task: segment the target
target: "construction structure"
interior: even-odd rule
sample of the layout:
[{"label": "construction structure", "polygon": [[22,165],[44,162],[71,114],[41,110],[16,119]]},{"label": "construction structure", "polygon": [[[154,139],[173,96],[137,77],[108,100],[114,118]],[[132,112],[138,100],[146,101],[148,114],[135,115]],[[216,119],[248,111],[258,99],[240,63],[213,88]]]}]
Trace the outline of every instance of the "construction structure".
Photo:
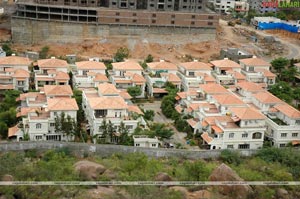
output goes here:
[{"label": "construction structure", "polygon": [[203,40],[207,40],[214,39],[219,17],[217,13],[213,13],[206,8],[206,0],[124,0],[19,0],[17,3],[17,9],[15,14],[12,18],[12,37],[14,41],[24,43],[36,43],[40,41],[67,41],[82,40],[82,38],[97,38],[106,37],[112,35],[138,35],[142,36],[145,34],[182,34],[197,33],[204,34]]}]

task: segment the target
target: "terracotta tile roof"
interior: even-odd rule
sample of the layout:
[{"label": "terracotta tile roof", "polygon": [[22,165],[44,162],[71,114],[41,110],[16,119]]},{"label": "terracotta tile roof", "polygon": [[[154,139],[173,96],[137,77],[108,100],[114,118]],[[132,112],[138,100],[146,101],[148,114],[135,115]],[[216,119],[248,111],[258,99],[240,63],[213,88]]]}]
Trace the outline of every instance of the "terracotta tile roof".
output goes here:
[{"label": "terracotta tile roof", "polygon": [[7,72],[14,72],[15,70],[15,68],[4,68],[4,71]]},{"label": "terracotta tile roof", "polygon": [[84,70],[105,70],[106,68],[107,67],[103,64],[105,63],[93,61],[80,61],[82,62],[77,62],[75,63],[77,67],[77,69]]},{"label": "terracotta tile roof", "polygon": [[265,77],[276,77],[276,75],[270,71],[268,70],[262,69],[258,69],[255,71],[260,72],[262,72]]},{"label": "terracotta tile roof", "polygon": [[47,69],[47,74],[56,74],[56,70],[52,69],[48,70]]},{"label": "terracotta tile roof", "polygon": [[227,71],[228,74],[232,74],[235,79],[240,80],[245,80],[246,78],[244,75],[238,72],[234,71]]},{"label": "terracotta tile roof", "polygon": [[262,87],[255,83],[251,82],[241,82],[237,84],[237,87],[242,89],[246,91],[252,92],[256,92],[265,91]]},{"label": "terracotta tile roof", "polygon": [[181,106],[179,105],[178,104],[175,108],[175,109],[178,113],[182,113],[183,110]]},{"label": "terracotta tile roof", "polygon": [[50,77],[41,76],[37,76],[34,78],[38,81],[54,81],[54,78]]},{"label": "terracotta tile roof", "polygon": [[18,125],[15,126],[8,129],[8,137],[11,137],[16,135],[20,129],[16,126]]},{"label": "terracotta tile roof", "polygon": [[124,62],[120,62],[112,63],[112,65],[114,70],[138,70],[142,71],[143,69],[140,65],[140,64],[134,61],[129,60]]},{"label": "terracotta tile roof", "polygon": [[133,112],[139,114],[140,115],[144,115],[144,114],[138,106],[134,105],[128,105],[128,110],[129,112]]},{"label": "terracotta tile roof", "polygon": [[229,112],[230,110],[233,114],[233,118],[235,116],[242,120],[256,120],[254,119],[262,120],[266,118],[264,115],[255,109],[250,107],[244,107],[242,108],[229,108]]},{"label": "terracotta tile roof", "polygon": [[300,62],[293,65],[297,66],[295,67],[300,67]]},{"label": "terracotta tile roof", "polygon": [[39,107],[21,107],[21,109],[16,115],[16,117],[27,116],[29,112],[35,112],[41,110],[41,108]]},{"label": "terracotta tile roof", "polygon": [[163,88],[153,88],[153,93],[168,93],[168,91]]},{"label": "terracotta tile roof", "polygon": [[105,97],[89,98],[88,100],[90,105],[92,109],[96,110],[105,109],[127,109],[128,107],[128,105],[127,105],[122,97],[117,96],[115,97]]},{"label": "terracotta tile roof", "polygon": [[44,85],[44,91],[47,96],[49,95],[62,96],[72,96],[73,94],[73,92],[70,86],[68,85]]},{"label": "terracotta tile roof", "polygon": [[208,144],[210,144],[213,140],[213,138],[209,136],[210,135],[206,132],[205,132],[201,134],[202,139]]},{"label": "terracotta tile roof", "polygon": [[114,79],[115,83],[120,84],[130,84],[133,82],[129,79],[125,79],[124,78],[120,79],[116,79],[115,80]]},{"label": "terracotta tile roof", "polygon": [[205,116],[204,121],[211,126],[214,125],[216,125],[216,121],[223,122],[232,122],[232,118],[229,116],[208,116],[210,117],[206,117]]},{"label": "terracotta tile roof", "polygon": [[161,75],[160,73],[161,77],[166,76],[168,81],[173,83],[175,82],[179,83],[177,82],[181,82],[181,80],[177,75],[170,73],[161,73]]},{"label": "terracotta tile roof", "polygon": [[230,94],[221,94],[219,95],[215,95],[211,96],[220,104],[223,105],[246,105],[243,101],[234,95]]},{"label": "terracotta tile roof", "polygon": [[180,66],[181,66],[187,70],[211,70],[211,66],[205,63],[197,61],[193,61],[191,62],[181,63]]},{"label": "terracotta tile roof", "polygon": [[218,60],[209,62],[212,64],[216,67],[221,68],[241,68],[241,66],[235,62],[231,60],[227,59],[222,59],[224,60]]},{"label": "terracotta tile roof", "polygon": [[119,94],[119,90],[112,84],[108,83],[101,83],[103,84],[99,84],[98,87],[99,92],[104,95],[115,95]]},{"label": "terracotta tile roof", "polygon": [[215,125],[212,125],[211,127],[214,131],[214,133],[219,134],[223,133],[224,131],[219,127]]},{"label": "terracotta tile roof", "polygon": [[56,73],[55,79],[69,80],[70,78],[68,74],[64,72],[60,71]]},{"label": "terracotta tile roof", "polygon": [[217,93],[222,94],[229,93],[229,91],[221,85],[220,84],[216,84],[212,83],[214,84],[203,84],[199,85],[199,88],[204,92],[208,94],[219,94]]},{"label": "terracotta tile roof", "polygon": [[75,111],[79,110],[78,106],[75,99],[73,98],[52,98],[54,99],[49,99],[47,100],[48,108],[49,111]]},{"label": "terracotta tile roof", "polygon": [[51,59],[42,59],[37,61],[38,66],[41,68],[68,68],[68,63],[64,60],[53,58],[49,58]]},{"label": "terracotta tile roof", "polygon": [[0,79],[12,79],[12,76],[4,75],[0,75]]},{"label": "terracotta tile roof", "polygon": [[280,103],[284,103],[284,102],[275,96],[268,92],[261,92],[259,93],[251,95],[259,101],[266,104],[273,104]]},{"label": "terracotta tile roof", "polygon": [[119,93],[121,97],[125,99],[125,100],[129,100],[132,99],[132,98],[129,93],[125,90],[121,91],[119,92],[121,93]]},{"label": "terracotta tile roof", "polygon": [[163,61],[159,61],[161,62],[157,62],[147,63],[147,65],[150,69],[155,70],[177,70],[177,66],[174,64],[169,62]]},{"label": "terracotta tile roof", "polygon": [[299,119],[300,117],[300,111],[289,105],[285,103],[286,104],[279,104],[274,106],[274,108],[281,112],[282,113],[290,118],[297,119]]},{"label": "terracotta tile roof", "polygon": [[197,94],[197,91],[191,90],[192,91],[182,92],[178,92],[177,95],[180,99],[185,99],[189,96],[197,96],[198,92]]},{"label": "terracotta tile roof", "polygon": [[10,90],[14,89],[13,85],[11,83],[10,85],[6,85],[0,84],[0,90]]},{"label": "terracotta tile roof", "polygon": [[188,118],[187,122],[191,127],[195,128],[198,122],[199,121],[197,121],[193,118],[189,119]]},{"label": "terracotta tile roof", "polygon": [[95,75],[94,81],[97,82],[108,82],[109,81],[107,77],[106,76],[106,75],[98,73]]},{"label": "terracotta tile roof", "polygon": [[133,74],[132,78],[132,82],[137,83],[145,83],[146,81],[144,77],[138,74]]},{"label": "terracotta tile roof", "polygon": [[32,63],[31,62],[28,58],[24,57],[14,56],[9,56],[5,57],[1,57],[0,60],[0,65],[9,65],[13,66],[14,65],[19,65],[28,66]]},{"label": "terracotta tile roof", "polygon": [[205,74],[204,77],[204,81],[207,82],[216,82],[216,79],[210,75]]},{"label": "terracotta tile roof", "polygon": [[191,108],[192,111],[198,110],[200,107],[210,107],[211,105],[210,104],[205,102],[206,103],[192,103],[187,107]]},{"label": "terracotta tile roof", "polygon": [[254,66],[271,66],[271,64],[270,63],[263,60],[264,59],[256,58],[249,58],[245,59],[241,59],[240,60],[239,59],[240,63],[244,63],[245,65]]}]

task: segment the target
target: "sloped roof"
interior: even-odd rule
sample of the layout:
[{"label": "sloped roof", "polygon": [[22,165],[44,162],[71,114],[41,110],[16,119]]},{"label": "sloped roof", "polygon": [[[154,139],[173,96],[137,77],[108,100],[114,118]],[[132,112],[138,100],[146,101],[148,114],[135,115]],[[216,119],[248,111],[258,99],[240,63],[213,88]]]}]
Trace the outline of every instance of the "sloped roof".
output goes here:
[{"label": "sloped roof", "polygon": [[300,111],[289,105],[285,103],[283,104],[279,104],[274,106],[275,110],[276,109],[285,115],[291,118],[295,119],[299,119],[300,117]]},{"label": "sloped roof", "polygon": [[20,129],[16,126],[18,125],[15,126],[8,129],[8,137],[10,137],[15,136]]},{"label": "sloped roof", "polygon": [[121,62],[112,63],[113,69],[120,70],[138,70],[142,71],[143,69],[140,65],[140,64],[134,61],[128,60],[129,61]]},{"label": "sloped roof", "polygon": [[187,70],[211,70],[211,66],[203,62],[195,61],[191,61],[193,62],[189,62],[181,63],[180,66],[181,66]]},{"label": "sloped roof", "polygon": [[49,99],[47,100],[48,108],[51,111],[74,111],[79,110],[78,106],[75,99],[73,98],[52,98],[54,99]]},{"label": "sloped roof", "polygon": [[31,62],[28,58],[24,57],[14,56],[8,56],[6,57],[1,57],[0,60],[0,65],[21,65],[28,66],[32,63]]},{"label": "sloped roof", "polygon": [[105,70],[106,68],[107,67],[103,64],[105,63],[93,61],[80,61],[82,62],[77,62],[75,63],[78,69],[82,70],[86,69],[87,70],[93,70],[91,69],[98,70]]},{"label": "sloped roof", "polygon": [[134,112],[141,115],[145,115],[144,114],[138,106],[134,105],[128,105],[128,111],[130,112]]},{"label": "sloped roof", "polygon": [[16,71],[15,69],[14,75],[13,73],[12,77],[21,78],[29,78],[30,76],[29,72],[23,69],[17,69]]},{"label": "sloped roof", "polygon": [[99,92],[103,94],[104,95],[114,95],[119,94],[119,92],[117,88],[112,84],[108,83],[101,83],[103,84],[99,84],[98,87]]},{"label": "sloped roof", "polygon": [[257,119],[261,120],[267,118],[264,115],[255,109],[251,107],[244,107],[240,108],[241,107],[237,108],[229,108],[229,111],[234,112],[232,113],[240,119],[243,120],[253,120]]},{"label": "sloped roof", "polygon": [[211,83],[213,84],[203,84],[199,85],[199,88],[204,91],[204,92],[209,94],[220,93],[229,93],[229,91],[221,85],[219,84]]},{"label": "sloped roof", "polygon": [[98,72],[95,76],[94,81],[97,82],[108,82],[109,81],[106,75],[99,73]]},{"label": "sloped roof", "polygon": [[70,86],[68,85],[44,85],[44,91],[46,95],[64,96],[66,95],[70,96],[73,95],[73,92]]},{"label": "sloped roof", "polygon": [[68,74],[64,72],[60,71],[56,73],[55,79],[69,80],[70,78]]},{"label": "sloped roof", "polygon": [[266,91],[267,92],[262,92],[255,94],[251,95],[259,101],[266,104],[273,104],[280,103],[284,103],[284,102],[272,94]]},{"label": "sloped roof", "polygon": [[250,92],[254,92],[265,91],[262,87],[255,83],[251,82],[241,82],[237,84],[237,87],[243,88],[242,89]]},{"label": "sloped roof", "polygon": [[68,68],[68,63],[64,60],[53,58],[49,58],[51,59],[42,59],[37,61],[37,65],[41,68]]},{"label": "sloped roof", "polygon": [[158,62],[147,63],[147,65],[150,69],[155,70],[177,70],[177,66],[174,64],[170,62],[162,61]]},{"label": "sloped roof", "polygon": [[128,107],[128,106],[122,97],[117,96],[115,97],[105,97],[89,98],[89,103],[92,109],[127,109]]},{"label": "sloped roof", "polygon": [[219,104],[224,105],[243,105],[245,104],[242,100],[235,96],[231,94],[222,94],[218,95],[214,95],[212,96]]},{"label": "sloped roof", "polygon": [[219,60],[211,61],[210,63],[214,65],[215,67],[222,68],[241,68],[241,66],[237,63],[231,60],[227,59],[222,59],[224,60]]},{"label": "sloped roof", "polygon": [[254,66],[270,66],[272,65],[268,62],[267,62],[262,59],[255,57],[254,58],[250,58],[242,59],[238,60],[241,62],[239,63],[244,63],[245,65]]}]

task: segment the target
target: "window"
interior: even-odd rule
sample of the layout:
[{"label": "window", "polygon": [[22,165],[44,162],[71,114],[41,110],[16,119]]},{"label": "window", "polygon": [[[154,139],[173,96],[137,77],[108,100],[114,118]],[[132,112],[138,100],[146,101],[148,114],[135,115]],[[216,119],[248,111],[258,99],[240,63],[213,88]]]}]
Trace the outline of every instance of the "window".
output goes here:
[{"label": "window", "polygon": [[107,110],[95,110],[95,117],[99,118],[100,117],[105,117],[107,114]]},{"label": "window", "polygon": [[55,123],[50,123],[50,127],[54,127],[55,125]]},{"label": "window", "polygon": [[156,144],[152,144],[152,147],[156,147]]},{"label": "window", "polygon": [[214,16],[208,16],[208,19],[214,19]]},{"label": "window", "polygon": [[227,145],[227,149],[234,149],[234,146],[232,145]]},{"label": "window", "polygon": [[292,137],[298,137],[298,133],[292,133]]},{"label": "window", "polygon": [[257,132],[253,134],[252,139],[261,139],[262,137],[262,133]]},{"label": "window", "polygon": [[250,145],[248,144],[240,144],[238,147],[238,149],[249,149],[250,147]]},{"label": "window", "polygon": [[279,144],[280,149],[281,148],[286,146],[286,144]]},{"label": "window", "polygon": [[43,126],[39,123],[36,124],[36,129],[41,129],[41,126]]},{"label": "window", "polygon": [[234,138],[234,133],[230,133],[229,136],[229,138]]},{"label": "window", "polygon": [[39,136],[36,136],[36,140],[42,140],[42,136],[41,135],[37,135]]},{"label": "window", "polygon": [[141,145],[137,143],[136,145],[135,143],[135,146],[139,146]]},{"label": "window", "polygon": [[133,125],[126,125],[126,128],[129,129],[133,129]]},{"label": "window", "polygon": [[242,138],[247,138],[248,136],[248,134],[247,133],[243,133],[242,136]]},{"label": "window", "polygon": [[287,137],[287,133],[281,133],[281,137],[283,138]]}]

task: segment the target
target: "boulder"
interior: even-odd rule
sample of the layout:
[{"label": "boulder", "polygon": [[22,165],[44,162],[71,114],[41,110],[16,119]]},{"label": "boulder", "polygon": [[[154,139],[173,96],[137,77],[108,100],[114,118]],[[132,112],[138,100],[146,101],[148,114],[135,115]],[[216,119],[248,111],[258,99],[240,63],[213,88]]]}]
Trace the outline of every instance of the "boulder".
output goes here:
[{"label": "boulder", "polygon": [[279,199],[290,199],[289,194],[287,190],[282,188],[278,188],[276,191],[276,198]]},{"label": "boulder", "polygon": [[14,179],[12,175],[6,174],[7,175],[3,175],[3,178],[2,176],[1,181],[13,181]]},{"label": "boulder", "polygon": [[172,186],[174,187],[170,187],[169,189],[180,192],[183,196],[183,199],[188,199],[189,192],[188,191],[186,187],[176,186]]},{"label": "boulder", "polygon": [[85,160],[81,161],[80,161],[74,164],[74,167],[77,172],[79,172],[79,175],[85,179],[88,180],[95,180],[106,171],[106,169],[103,165],[93,162]]},{"label": "boulder", "polygon": [[167,173],[163,173],[162,172],[158,173],[155,177],[155,181],[172,181],[172,179]]},{"label": "boulder", "polygon": [[[249,197],[253,192],[252,188],[248,185],[233,185],[231,186],[227,185],[223,185],[221,186],[216,186],[214,187],[219,193],[224,195],[233,197],[237,199],[243,199]],[[243,179],[239,177],[237,173],[230,168],[230,167],[223,163],[212,172],[209,178],[210,181],[244,181]]]},{"label": "boulder", "polygon": [[213,197],[210,191],[206,190],[199,190],[201,191],[197,191],[189,193],[189,197],[187,198],[192,199],[199,199],[203,198],[208,199],[212,199]]}]

